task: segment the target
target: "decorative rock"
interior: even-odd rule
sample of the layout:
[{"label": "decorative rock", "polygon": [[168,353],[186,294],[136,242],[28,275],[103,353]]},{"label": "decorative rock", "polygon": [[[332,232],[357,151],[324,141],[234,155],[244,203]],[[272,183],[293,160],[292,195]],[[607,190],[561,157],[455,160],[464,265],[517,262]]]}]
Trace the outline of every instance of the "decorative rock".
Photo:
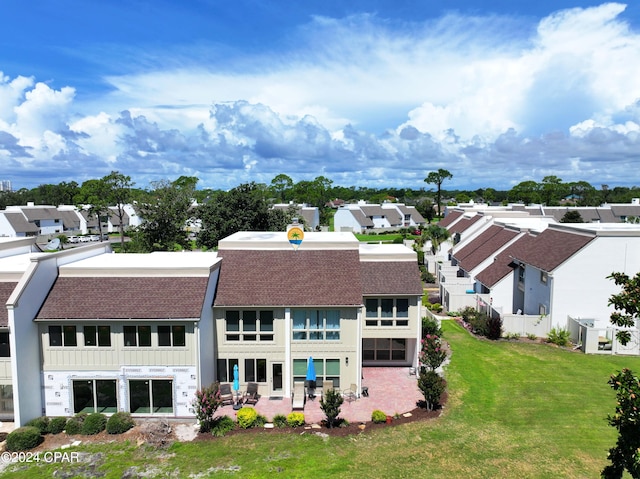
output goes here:
[{"label": "decorative rock", "polygon": [[82,442],[83,441],[77,440],[73,442],[72,441],[71,446],[75,447],[79,446]]},{"label": "decorative rock", "polygon": [[272,429],[274,428],[274,424],[272,423],[265,423],[264,426],[265,429]]},{"label": "decorative rock", "polygon": [[406,413],[405,414],[404,412],[403,417],[411,417],[412,415],[412,413],[408,412]]},{"label": "decorative rock", "polygon": [[357,427],[361,430],[365,430],[366,426],[365,424],[361,424]]},{"label": "decorative rock", "polygon": [[311,425],[311,428],[314,429],[321,429],[321,426],[319,424],[315,424],[315,423]]}]

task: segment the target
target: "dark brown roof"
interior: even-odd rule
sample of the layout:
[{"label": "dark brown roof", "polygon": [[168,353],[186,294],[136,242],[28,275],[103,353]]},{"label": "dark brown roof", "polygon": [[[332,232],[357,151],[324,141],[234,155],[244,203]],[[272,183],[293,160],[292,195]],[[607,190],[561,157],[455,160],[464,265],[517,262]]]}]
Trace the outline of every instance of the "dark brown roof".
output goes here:
[{"label": "dark brown roof", "polygon": [[460,250],[455,256],[458,261],[461,268],[468,272],[474,269],[484,261],[491,255],[517,236],[517,232],[499,226],[493,225],[476,238],[471,243]]},{"label": "dark brown roof", "polygon": [[296,251],[292,250],[222,250],[217,253],[222,259],[217,291],[214,306],[352,306],[362,304],[362,286],[360,277],[359,250],[300,250]]},{"label": "dark brown roof", "polygon": [[60,319],[144,319],[200,318],[209,277],[58,277],[36,317],[37,320]]},{"label": "dark brown roof", "polygon": [[366,262],[361,262],[362,284],[362,295],[422,295],[422,287],[421,280],[417,263],[413,262],[393,262],[381,261],[373,262],[368,261]]},{"label": "dark brown roof", "polygon": [[18,282],[0,282],[0,327],[8,327],[8,312],[6,307],[6,303],[13,292]]},{"label": "dark brown roof", "polygon": [[513,256],[517,256],[521,251],[527,248],[534,239],[531,235],[526,234],[511,244],[496,257],[493,263],[476,275],[476,280],[490,289],[514,270],[508,265],[513,261]]},{"label": "dark brown roof", "polygon": [[477,214],[469,218],[464,217],[449,229],[450,234],[458,233],[462,233],[470,227],[475,223],[480,220],[481,216]]},{"label": "dark brown roof", "polygon": [[446,228],[463,215],[463,211],[453,211],[448,214],[441,220],[438,223],[439,226]]},{"label": "dark brown roof", "polygon": [[551,272],[557,267],[563,263],[596,237],[594,234],[588,234],[559,231],[552,228],[547,228],[537,236],[530,246],[514,255],[515,259],[547,272]]}]

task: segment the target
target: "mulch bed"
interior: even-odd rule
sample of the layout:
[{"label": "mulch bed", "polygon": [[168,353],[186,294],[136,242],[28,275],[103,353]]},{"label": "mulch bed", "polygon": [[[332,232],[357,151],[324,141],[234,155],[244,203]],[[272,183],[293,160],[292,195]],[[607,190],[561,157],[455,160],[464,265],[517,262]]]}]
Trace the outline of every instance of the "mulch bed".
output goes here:
[{"label": "mulch bed", "polygon": [[[274,434],[315,434],[317,433],[326,434],[333,437],[344,437],[366,433],[410,423],[435,419],[441,415],[443,405],[445,405],[448,398],[446,390],[441,397],[441,407],[433,411],[429,411],[422,407],[418,407],[410,412],[412,416],[406,417],[401,415],[397,418],[393,418],[390,424],[384,423],[375,423],[371,421],[351,423],[345,426],[330,428],[324,426],[318,429],[307,426],[302,426],[294,428],[289,427],[268,429],[262,428],[256,428],[246,429],[236,428],[226,433],[224,437],[239,435]],[[219,439],[208,433],[198,433],[194,441],[209,441]]]}]

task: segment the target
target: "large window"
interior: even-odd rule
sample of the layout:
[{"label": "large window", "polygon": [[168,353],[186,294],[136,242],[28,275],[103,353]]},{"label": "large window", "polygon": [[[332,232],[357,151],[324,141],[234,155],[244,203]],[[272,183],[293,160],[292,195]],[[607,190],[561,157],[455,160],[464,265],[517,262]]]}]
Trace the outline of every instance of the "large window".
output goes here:
[{"label": "large window", "polygon": [[70,325],[63,326],[48,326],[49,338],[49,342],[50,346],[55,347],[63,346],[66,347],[73,347],[77,346],[76,326]]},{"label": "large window", "polygon": [[92,379],[88,380],[72,380],[74,413],[91,413],[95,412],[104,413],[114,413],[118,411],[117,402],[117,381],[114,379]]},{"label": "large window", "polygon": [[131,414],[173,414],[173,380],[166,380],[150,379],[148,380],[129,380],[129,406]]},{"label": "large window", "polygon": [[141,325],[137,326],[123,326],[124,338],[124,345],[127,347],[151,347],[151,327],[147,325]]},{"label": "large window", "polygon": [[13,401],[13,394],[12,385],[0,385],[0,415],[5,414],[13,414],[14,410]]},{"label": "large window", "polygon": [[0,332],[0,357],[10,357],[10,350],[9,333],[7,332]]},{"label": "large window", "polygon": [[[333,381],[333,388],[340,388],[340,359],[320,359],[314,358],[314,366],[318,383],[326,381]],[[294,381],[305,381],[308,364],[308,359],[293,359],[293,373]]]},{"label": "large window", "polygon": [[225,320],[226,336],[226,341],[273,341],[274,337],[273,332],[274,331],[273,320],[274,315],[272,310],[245,310],[241,311],[237,310],[231,310],[226,312]]},{"label": "large window", "polygon": [[408,298],[367,298],[365,301],[365,325],[369,327],[386,327],[395,326],[404,327],[408,326],[409,306],[409,302]]},{"label": "large window", "polygon": [[84,336],[84,345],[87,346],[111,347],[111,335],[110,326],[101,325],[99,326],[84,326],[83,330]]},{"label": "large window", "polygon": [[266,359],[245,359],[244,366],[244,374],[246,382],[267,382],[267,363]]},{"label": "large window", "polygon": [[217,380],[220,382],[229,382],[233,381],[233,370],[234,366],[239,364],[239,360],[234,358],[232,359],[217,359]]},{"label": "large window", "polygon": [[388,361],[406,361],[406,339],[374,338],[363,338],[363,360]]},{"label": "large window", "polygon": [[184,347],[186,343],[185,325],[158,325],[158,345],[163,346]]},{"label": "large window", "polygon": [[312,340],[310,341],[322,340],[331,341],[340,339],[340,314],[339,310],[293,310],[293,323],[292,327],[294,340]]}]

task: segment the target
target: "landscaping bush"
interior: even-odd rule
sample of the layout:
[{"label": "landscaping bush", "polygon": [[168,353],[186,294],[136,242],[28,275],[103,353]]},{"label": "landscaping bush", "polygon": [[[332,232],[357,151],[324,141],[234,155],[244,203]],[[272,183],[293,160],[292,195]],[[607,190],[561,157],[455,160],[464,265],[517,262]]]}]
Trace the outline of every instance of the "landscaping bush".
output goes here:
[{"label": "landscaping bush", "polygon": [[435,370],[442,365],[446,358],[446,352],[442,346],[440,338],[435,335],[427,334],[421,341],[421,351],[419,355],[419,359],[422,366],[423,367]]},{"label": "landscaping bush", "polygon": [[560,328],[556,329],[554,326],[549,332],[547,336],[547,342],[561,346],[565,346],[569,343],[570,333],[567,329]]},{"label": "landscaping bush", "polygon": [[344,400],[340,392],[330,388],[321,399],[320,404],[321,410],[325,413],[326,419],[326,423],[329,428],[334,427],[337,423],[338,416],[340,413],[340,407]]},{"label": "landscaping bush", "polygon": [[487,331],[486,336],[488,339],[495,340],[500,339],[503,331],[502,326],[503,323],[501,317],[487,317],[486,322]]},{"label": "landscaping bush", "polygon": [[41,416],[33,419],[27,422],[25,426],[37,428],[42,435],[47,434],[48,432],[49,418],[45,416]]},{"label": "landscaping bush", "polygon": [[76,415],[76,416],[69,418],[65,426],[65,430],[68,435],[76,435],[81,433],[84,417]]},{"label": "landscaping bush", "polygon": [[211,426],[211,434],[216,437],[222,437],[228,432],[235,428],[235,423],[231,417],[225,415],[215,418]]},{"label": "landscaping bush", "polygon": [[305,418],[303,413],[299,412],[291,412],[287,417],[287,423],[289,427],[296,427],[301,426],[305,424]]},{"label": "landscaping bush", "polygon": [[131,416],[129,412],[116,412],[109,418],[106,424],[106,429],[108,434],[122,434],[130,429],[135,426],[135,423]]},{"label": "landscaping bush", "polygon": [[8,434],[6,441],[6,448],[10,451],[23,451],[35,448],[37,446],[42,442],[42,436],[38,428],[33,426],[25,426],[17,429]]},{"label": "landscaping bush", "polygon": [[265,416],[258,414],[258,415],[254,424],[254,427],[264,427],[264,426],[268,421],[266,417],[267,416]]},{"label": "landscaping bush", "polygon": [[425,403],[427,410],[433,410],[438,408],[440,404],[440,398],[445,389],[446,384],[443,378],[438,374],[435,371],[422,368],[418,380],[418,386],[422,393],[425,399]]},{"label": "landscaping bush", "polygon": [[86,435],[94,435],[99,433],[105,430],[106,425],[107,421],[107,417],[101,413],[93,413],[88,415],[85,419],[82,424],[81,430],[81,434]]},{"label": "landscaping bush", "polygon": [[246,407],[242,407],[237,413],[237,419],[239,427],[246,429],[254,427],[258,417],[258,413],[254,408]]},{"label": "landscaping bush", "polygon": [[386,416],[387,416],[383,411],[379,410],[374,410],[372,413],[372,421],[375,423],[382,423],[386,422]]},{"label": "landscaping bush", "polygon": [[440,324],[438,320],[432,317],[422,317],[422,337],[424,337],[428,334],[433,335],[440,337],[442,336],[442,330]]},{"label": "landscaping bush", "polygon": [[220,397],[219,384],[220,383],[216,382],[207,387],[204,387],[200,390],[196,391],[194,400],[192,402],[197,420],[200,426],[200,432],[207,432],[211,429],[216,410],[222,405],[222,401]]},{"label": "landscaping bush", "polygon": [[55,417],[50,420],[48,426],[48,432],[52,434],[57,434],[61,433],[65,429],[67,421],[67,417]]},{"label": "landscaping bush", "polygon": [[276,414],[273,419],[274,426],[278,428],[282,428],[287,427],[288,423],[287,422],[287,418],[285,415],[281,414]]}]

